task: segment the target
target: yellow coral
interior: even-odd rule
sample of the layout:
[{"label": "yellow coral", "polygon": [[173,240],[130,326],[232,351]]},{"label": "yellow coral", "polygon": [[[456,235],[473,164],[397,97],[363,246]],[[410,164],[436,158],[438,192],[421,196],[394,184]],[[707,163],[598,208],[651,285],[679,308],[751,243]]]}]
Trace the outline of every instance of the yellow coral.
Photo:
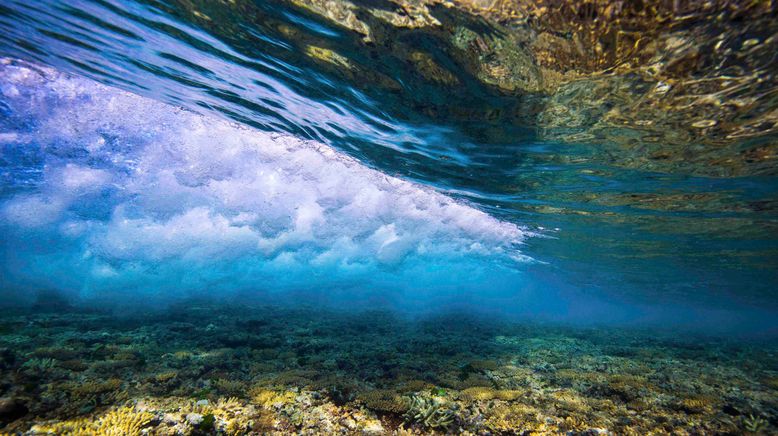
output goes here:
[{"label": "yellow coral", "polygon": [[136,410],[132,405],[110,410],[99,418],[90,420],[82,418],[50,424],[36,425],[31,428],[32,434],[44,434],[82,436],[131,436],[140,435],[142,428],[150,423],[155,416],[150,413]]},{"label": "yellow coral", "polygon": [[583,411],[588,409],[585,398],[575,391],[567,389],[561,389],[561,390],[551,393],[550,397],[557,401],[559,406],[567,410],[579,411]]},{"label": "yellow coral", "polygon": [[496,398],[496,393],[494,389],[487,387],[473,387],[465,389],[461,392],[461,396],[465,399],[470,400],[490,400]]},{"label": "yellow coral", "polygon": [[525,393],[524,391],[516,390],[498,390],[495,394],[497,399],[508,401],[513,401],[517,399],[522,397]]},{"label": "yellow coral", "polygon": [[578,417],[567,416],[565,419],[563,424],[564,428],[570,431],[576,432],[580,432],[588,429],[589,427],[586,422],[586,421]]},{"label": "yellow coral", "polygon": [[215,406],[216,409],[227,410],[231,410],[238,409],[242,407],[242,403],[240,401],[237,397],[231,397],[227,398],[219,398],[216,403]]},{"label": "yellow coral", "polygon": [[141,429],[151,421],[154,417],[152,413],[138,411],[133,407],[126,406],[110,411],[97,421],[94,434],[104,436],[128,436],[141,434]]},{"label": "yellow coral", "polygon": [[686,398],[681,401],[681,404],[683,408],[689,411],[697,413],[703,412],[708,409],[713,405],[714,401],[712,398],[703,396],[696,397]]},{"label": "yellow coral", "polygon": [[281,392],[265,389],[261,387],[253,388],[251,392],[252,401],[266,408],[274,407],[280,404],[281,405],[294,402],[295,398],[295,394],[289,391]]},{"label": "yellow coral", "polygon": [[514,404],[510,405],[493,407],[488,412],[484,423],[489,429],[500,432],[505,431],[511,431],[515,432],[520,429],[532,431],[540,431],[544,423],[539,420],[537,410],[524,404]]},{"label": "yellow coral", "polygon": [[245,434],[248,427],[238,420],[232,419],[227,421],[225,428],[225,433],[229,435],[238,435]]},{"label": "yellow coral", "polygon": [[305,48],[305,54],[315,59],[330,63],[334,65],[351,69],[353,67],[350,61],[344,56],[330,49],[311,45]]},{"label": "yellow coral", "polygon": [[60,422],[34,425],[29,431],[33,434],[61,435],[59,434],[78,435],[87,434],[91,427],[93,421],[82,418]]}]

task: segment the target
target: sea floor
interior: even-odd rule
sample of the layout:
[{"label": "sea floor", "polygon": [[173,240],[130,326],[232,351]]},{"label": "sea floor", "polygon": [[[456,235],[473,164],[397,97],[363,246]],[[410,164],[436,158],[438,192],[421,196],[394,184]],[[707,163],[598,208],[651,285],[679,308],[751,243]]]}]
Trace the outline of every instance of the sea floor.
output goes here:
[{"label": "sea floor", "polygon": [[776,434],[778,430],[778,347],[775,343],[687,336],[643,330],[568,327],[529,323],[517,324],[456,314],[407,319],[380,310],[350,314],[313,308],[227,306],[193,302],[151,315],[121,315],[73,309],[5,311],[0,318],[0,433],[49,434],[479,434]]}]

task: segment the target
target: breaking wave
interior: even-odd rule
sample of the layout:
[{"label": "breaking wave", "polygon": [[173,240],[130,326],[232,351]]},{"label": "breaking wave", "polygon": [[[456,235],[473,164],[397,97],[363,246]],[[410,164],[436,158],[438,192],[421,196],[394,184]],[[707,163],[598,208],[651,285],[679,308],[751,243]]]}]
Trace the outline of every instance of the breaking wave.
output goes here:
[{"label": "breaking wave", "polygon": [[385,298],[444,294],[457,300],[457,290],[509,295],[519,289],[523,277],[517,265],[529,261],[517,248],[532,233],[512,223],[501,221],[467,204],[420,185],[376,171],[320,142],[302,140],[286,134],[273,134],[177,108],[44,67],[4,59],[0,68],[2,111],[3,188],[0,209],[4,286],[15,298],[37,289],[54,289],[82,299],[107,298],[120,294],[129,299],[168,300],[190,295],[232,295],[238,292],[280,292],[314,288],[321,292],[377,292]]}]

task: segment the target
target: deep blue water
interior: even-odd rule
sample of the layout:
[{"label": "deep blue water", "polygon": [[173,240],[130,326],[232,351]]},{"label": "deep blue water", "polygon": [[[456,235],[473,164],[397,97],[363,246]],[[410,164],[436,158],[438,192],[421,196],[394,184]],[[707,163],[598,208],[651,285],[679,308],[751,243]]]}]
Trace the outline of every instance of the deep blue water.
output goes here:
[{"label": "deep blue water", "polygon": [[[362,36],[284,2],[239,2],[232,7],[149,1],[7,1],[0,4],[0,211],[2,295],[6,303],[32,302],[39,291],[59,291],[76,300],[125,307],[157,306],[196,294],[220,298],[293,295],[339,306],[390,307],[413,313],[452,308],[570,322],[681,326],[695,330],[776,335],[778,308],[778,225],[776,171],[717,178],[683,166],[668,172],[625,165],[594,143],[583,145],[550,140],[524,118],[544,104],[541,95],[504,96],[461,73],[456,92],[418,82],[397,59],[372,49],[359,50]],[[397,85],[378,87],[334,72],[331,65],[350,61],[367,67],[376,83],[388,80]],[[436,42],[416,33],[405,42],[437,55]],[[343,59],[325,52],[325,63],[309,54],[324,45]],[[451,114],[470,110],[479,114],[468,121]],[[490,113],[515,113],[510,121]]]}]

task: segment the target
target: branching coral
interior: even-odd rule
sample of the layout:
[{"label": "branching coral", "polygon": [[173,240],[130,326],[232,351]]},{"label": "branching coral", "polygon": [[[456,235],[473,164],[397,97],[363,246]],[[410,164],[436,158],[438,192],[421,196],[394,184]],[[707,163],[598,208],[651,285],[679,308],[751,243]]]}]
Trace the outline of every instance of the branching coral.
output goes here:
[{"label": "branching coral", "polygon": [[33,372],[46,372],[52,370],[55,366],[55,360],[51,358],[32,358],[21,365],[22,370]]},{"label": "branching coral", "polygon": [[30,430],[34,434],[45,434],[56,435],[65,434],[77,436],[132,436],[141,435],[142,429],[153,421],[155,416],[150,413],[138,410],[131,406],[124,406],[110,411],[96,419],[79,419],[44,425],[36,425]]},{"label": "branching coral", "polygon": [[236,397],[229,397],[227,398],[219,398],[215,405],[215,410],[217,411],[219,410],[230,411],[241,408],[243,406],[240,400]]},{"label": "branching coral", "polygon": [[757,434],[763,431],[767,428],[767,421],[760,417],[752,415],[743,418],[743,426],[746,432]]},{"label": "branching coral", "polygon": [[429,398],[415,395],[409,397],[405,397],[408,405],[408,410],[404,416],[406,421],[420,424],[428,428],[437,429],[446,428],[453,424],[456,417],[456,405],[438,397]]},{"label": "branching coral", "polygon": [[123,436],[140,435],[142,428],[148,424],[154,419],[154,415],[150,413],[139,411],[132,407],[125,406],[111,411],[105,415],[96,423],[95,434],[107,436]]}]

